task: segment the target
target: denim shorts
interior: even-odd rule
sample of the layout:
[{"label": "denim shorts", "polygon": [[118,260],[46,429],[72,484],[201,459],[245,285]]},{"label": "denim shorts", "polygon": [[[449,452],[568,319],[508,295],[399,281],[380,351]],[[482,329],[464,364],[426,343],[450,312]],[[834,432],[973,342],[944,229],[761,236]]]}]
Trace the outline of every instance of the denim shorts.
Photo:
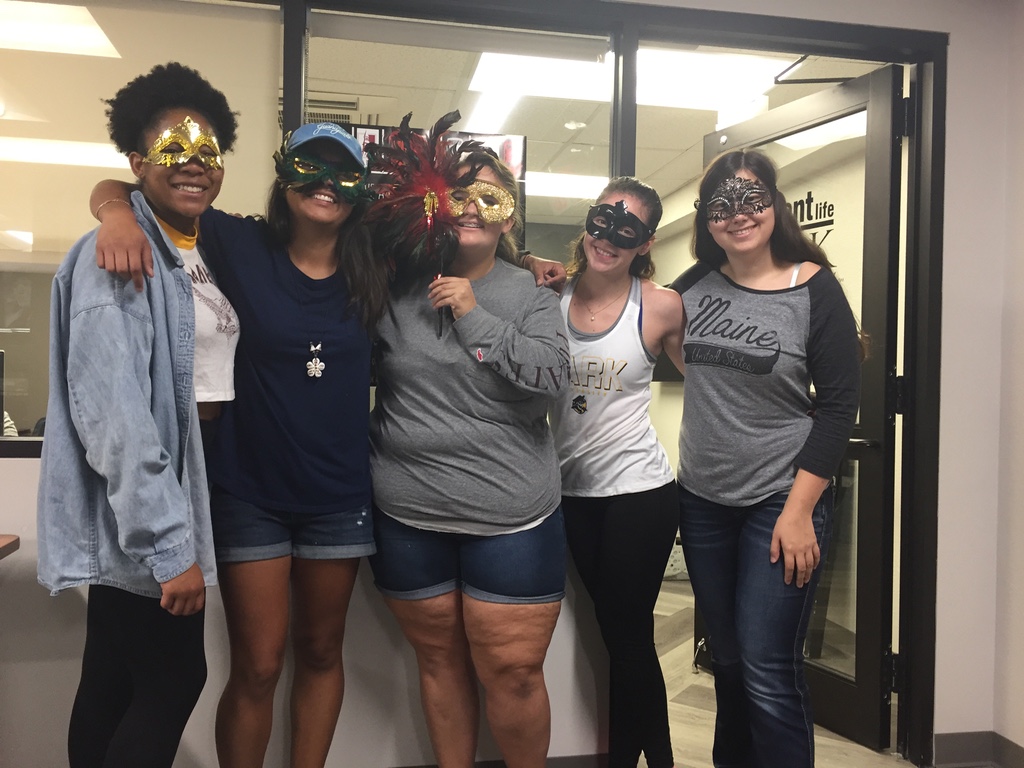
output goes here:
[{"label": "denim shorts", "polygon": [[369,559],[376,585],[385,596],[406,600],[417,600],[439,596],[460,589],[466,595],[485,602],[507,604],[537,604],[559,602],[565,593],[566,563],[566,542],[561,507],[558,508],[540,524],[524,531],[490,536],[436,532],[408,526],[374,508],[374,524],[379,551]]},{"label": "denim shorts", "polygon": [[293,512],[270,509],[245,502],[215,485],[211,494],[211,513],[216,559],[225,563],[267,560],[289,555],[296,558],[316,560],[356,558],[372,554],[375,549],[370,505],[343,511],[315,512]]}]

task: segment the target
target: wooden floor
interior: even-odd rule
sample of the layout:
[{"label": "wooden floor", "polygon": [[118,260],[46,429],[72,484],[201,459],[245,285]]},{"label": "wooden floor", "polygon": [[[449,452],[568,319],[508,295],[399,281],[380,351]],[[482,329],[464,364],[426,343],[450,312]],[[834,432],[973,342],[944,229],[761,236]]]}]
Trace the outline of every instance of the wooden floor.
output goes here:
[{"label": "wooden floor", "polygon": [[[711,757],[715,704],[712,676],[704,671],[694,675],[692,667],[692,646],[693,596],[687,581],[665,580],[655,612],[655,637],[665,675],[669,701],[669,712],[675,760],[678,768],[712,768]],[[908,764],[894,755],[878,753],[860,746],[818,727],[816,731],[816,768],[897,768]],[[640,767],[646,768],[646,762],[641,758]]]}]

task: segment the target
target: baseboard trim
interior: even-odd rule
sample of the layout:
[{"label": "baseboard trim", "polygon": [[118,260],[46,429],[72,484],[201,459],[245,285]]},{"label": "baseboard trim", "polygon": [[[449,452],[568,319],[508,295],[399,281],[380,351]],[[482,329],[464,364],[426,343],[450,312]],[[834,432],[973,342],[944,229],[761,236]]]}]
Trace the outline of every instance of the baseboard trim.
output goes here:
[{"label": "baseboard trim", "polygon": [[992,731],[934,734],[934,768],[1024,768],[1024,748],[1003,736]]},{"label": "baseboard trim", "polygon": [[[546,765],[550,768],[601,768],[607,765],[607,755],[581,755],[573,756],[547,758]],[[500,760],[478,762],[475,764],[476,768],[504,768],[505,763]],[[417,768],[437,768],[436,764],[427,766],[420,766]]]}]

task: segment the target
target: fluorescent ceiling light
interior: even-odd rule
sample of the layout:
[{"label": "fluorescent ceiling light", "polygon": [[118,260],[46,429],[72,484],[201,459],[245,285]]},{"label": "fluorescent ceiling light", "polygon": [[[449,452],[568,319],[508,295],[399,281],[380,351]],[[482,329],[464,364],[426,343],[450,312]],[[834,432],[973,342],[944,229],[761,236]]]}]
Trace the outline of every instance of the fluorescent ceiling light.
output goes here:
[{"label": "fluorescent ceiling light", "polygon": [[608,183],[609,179],[605,176],[588,176],[526,171],[526,194],[535,197],[549,197],[572,198],[583,200],[595,200]]},{"label": "fluorescent ceiling light", "polygon": [[718,111],[732,104],[750,101],[764,94],[773,87],[775,76],[790,64],[791,60],[753,55],[711,52],[666,50],[642,48],[638,51],[637,102],[642,105]]},{"label": "fluorescent ceiling light", "polygon": [[500,133],[509,115],[518,102],[519,98],[518,94],[496,90],[481,92],[471,114],[462,130],[475,133],[492,134]]},{"label": "fluorescent ceiling light", "polygon": [[0,137],[0,161],[125,169],[129,168],[127,158],[121,154],[109,143],[83,142],[7,137]]},{"label": "fluorescent ceiling light", "polygon": [[[789,59],[741,54],[644,48],[638,51],[637,101],[640,105],[718,111],[738,103],[747,103],[761,96],[773,87],[775,76],[791,63]],[[499,98],[513,99],[523,95],[574,100],[610,102],[613,88],[614,56],[609,53],[600,61],[584,61],[486,52],[481,54],[469,89]],[[500,124],[491,130],[502,130]]]},{"label": "fluorescent ceiling light", "polygon": [[824,146],[844,140],[852,138],[862,137],[866,135],[866,111],[862,111],[789,136],[775,141],[781,145],[792,150],[804,150]]},{"label": "fluorescent ceiling light", "polygon": [[25,251],[31,251],[34,238],[32,232],[11,230],[0,231],[0,244],[12,250]]},{"label": "fluorescent ceiling light", "polygon": [[485,52],[481,54],[468,90],[484,92],[491,90],[527,95],[556,98],[571,98],[596,101],[610,101],[612,81],[609,75],[612,71],[613,56],[605,56],[603,61],[583,61],[566,59]]},{"label": "fluorescent ceiling light", "polygon": [[86,7],[16,0],[0,0],[0,48],[20,50],[120,58],[119,54]]}]

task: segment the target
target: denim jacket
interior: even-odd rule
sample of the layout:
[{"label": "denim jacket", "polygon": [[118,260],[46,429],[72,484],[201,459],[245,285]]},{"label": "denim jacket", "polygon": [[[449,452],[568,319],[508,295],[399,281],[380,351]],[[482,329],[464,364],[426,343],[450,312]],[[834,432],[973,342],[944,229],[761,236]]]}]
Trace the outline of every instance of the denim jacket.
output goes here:
[{"label": "denim jacket", "polygon": [[96,266],[96,230],[82,238],[72,248],[55,274],[51,293],[47,427],[43,445],[37,516],[39,546],[37,579],[54,594],[69,587],[99,583],[146,596],[161,597],[161,585],[198,563],[208,586],[216,583],[207,485],[193,384],[194,338],[195,327],[192,288],[179,253],[161,229],[140,192],[132,193],[132,206],[152,248],[155,273],[142,290]]}]

